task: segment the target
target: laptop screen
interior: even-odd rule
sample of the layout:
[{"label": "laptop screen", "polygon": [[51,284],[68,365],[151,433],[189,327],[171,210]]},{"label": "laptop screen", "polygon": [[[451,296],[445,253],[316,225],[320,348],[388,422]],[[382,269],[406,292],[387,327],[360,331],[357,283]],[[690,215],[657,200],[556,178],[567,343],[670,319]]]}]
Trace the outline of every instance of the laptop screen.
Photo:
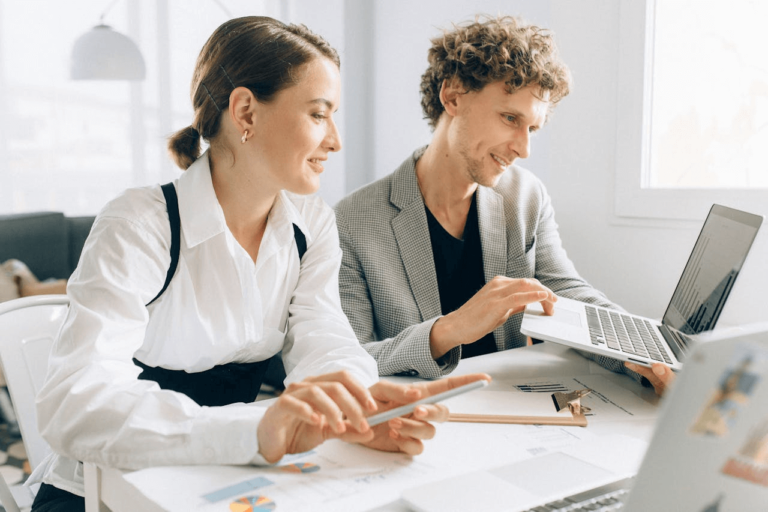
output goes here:
[{"label": "laptop screen", "polygon": [[687,334],[696,334],[714,328],[726,300],[755,238],[763,217],[718,205],[713,205],[691,254],[662,321],[666,325]]}]

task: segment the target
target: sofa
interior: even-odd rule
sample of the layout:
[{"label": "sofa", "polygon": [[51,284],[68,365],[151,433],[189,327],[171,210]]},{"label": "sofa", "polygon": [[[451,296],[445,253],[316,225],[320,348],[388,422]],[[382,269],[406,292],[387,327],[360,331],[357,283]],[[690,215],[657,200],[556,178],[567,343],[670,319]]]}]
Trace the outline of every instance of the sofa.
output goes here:
[{"label": "sofa", "polygon": [[21,260],[39,280],[69,278],[76,267],[85,242],[95,218],[91,216],[77,217],[68,217],[59,212],[37,212],[33,213],[0,215],[0,263],[10,259]]}]

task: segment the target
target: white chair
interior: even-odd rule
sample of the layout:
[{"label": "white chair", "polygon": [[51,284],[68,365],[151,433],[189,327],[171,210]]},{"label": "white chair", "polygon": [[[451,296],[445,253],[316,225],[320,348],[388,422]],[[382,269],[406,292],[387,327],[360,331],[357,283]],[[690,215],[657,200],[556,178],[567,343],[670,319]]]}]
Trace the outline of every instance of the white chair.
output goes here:
[{"label": "white chair", "polygon": [[[35,397],[42,385],[46,374],[50,350],[66,315],[69,301],[66,295],[42,295],[17,299],[0,304],[0,359],[30,465],[33,470],[52,450],[38,432],[35,404]],[[0,501],[8,512],[18,512],[19,509],[5,481],[0,477]]]}]

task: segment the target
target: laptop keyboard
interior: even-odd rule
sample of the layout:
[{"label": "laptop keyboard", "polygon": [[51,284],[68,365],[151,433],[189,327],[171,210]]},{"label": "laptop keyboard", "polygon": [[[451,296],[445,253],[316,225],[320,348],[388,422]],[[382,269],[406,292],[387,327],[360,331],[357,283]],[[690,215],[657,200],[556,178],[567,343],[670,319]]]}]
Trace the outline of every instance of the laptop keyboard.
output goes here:
[{"label": "laptop keyboard", "polygon": [[633,478],[628,478],[623,480],[609,484],[559,500],[554,501],[538,507],[527,510],[526,512],[582,512],[586,511],[597,512],[611,512],[623,509],[623,499],[628,494]]},{"label": "laptop keyboard", "polygon": [[673,364],[651,323],[644,319],[609,310],[599,309],[589,305],[585,305],[587,319],[592,345],[604,345],[611,349],[634,355],[640,356],[669,364]]}]

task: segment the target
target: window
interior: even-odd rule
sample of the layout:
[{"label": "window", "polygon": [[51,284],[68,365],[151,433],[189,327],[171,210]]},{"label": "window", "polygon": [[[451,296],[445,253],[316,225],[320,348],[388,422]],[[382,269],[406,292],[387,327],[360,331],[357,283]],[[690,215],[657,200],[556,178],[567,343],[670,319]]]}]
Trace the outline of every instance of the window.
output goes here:
[{"label": "window", "polygon": [[758,206],[768,201],[768,66],[762,54],[768,42],[768,33],[760,25],[768,13],[768,4],[746,0],[734,0],[726,4],[711,0],[647,0],[636,2],[622,2],[620,22],[621,38],[619,72],[619,108],[616,211],[619,216],[677,219],[702,219],[713,202],[717,202],[748,210],[762,210]]},{"label": "window", "polygon": [[[194,8],[182,0],[145,0],[112,2],[101,0],[80,0],[74,10],[71,3],[55,0],[20,2],[0,0],[0,213],[52,210],[72,215],[94,215],[109,200],[126,188],[168,181],[179,175],[165,150],[167,136],[190,123],[193,118],[188,89],[196,58],[208,35],[228,18],[248,14],[278,16],[280,7],[276,2],[253,2],[249,0],[227,0],[226,6],[215,1],[195,3]],[[69,79],[69,59],[74,41],[98,23],[99,16],[111,6],[104,23],[131,37],[140,48],[147,66],[146,80],[140,82],[74,81]]]}]

